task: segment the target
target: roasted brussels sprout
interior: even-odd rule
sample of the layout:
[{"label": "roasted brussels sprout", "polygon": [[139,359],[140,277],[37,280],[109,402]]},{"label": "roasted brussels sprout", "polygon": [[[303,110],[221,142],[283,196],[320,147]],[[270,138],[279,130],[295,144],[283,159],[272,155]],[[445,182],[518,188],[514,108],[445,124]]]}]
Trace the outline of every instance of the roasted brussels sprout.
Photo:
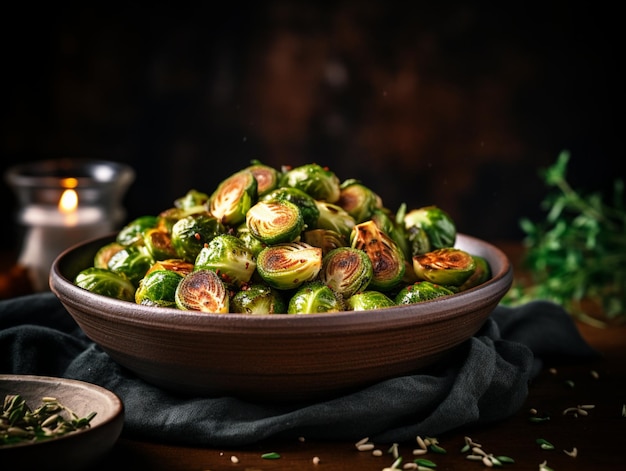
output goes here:
[{"label": "roasted brussels sprout", "polygon": [[292,203],[286,200],[260,200],[250,208],[246,216],[246,223],[252,235],[265,244],[274,244],[295,241],[300,235],[304,227],[304,222],[299,207]]},{"label": "roasted brussels sprout", "polygon": [[108,265],[109,261],[114,254],[125,248],[125,246],[115,241],[102,246],[97,252],[94,257],[94,267],[108,269]]},{"label": "roasted brussels sprout", "polygon": [[240,239],[233,235],[227,234],[221,234],[216,236],[203,247],[196,258],[194,266],[194,270],[198,270],[209,269],[215,271],[227,285],[240,286],[249,282],[256,268],[256,262],[253,254]]},{"label": "roasted brussels sprout", "polygon": [[414,226],[420,228],[425,231],[430,243],[430,250],[453,246],[456,240],[456,227],[454,222],[450,215],[437,206],[431,205],[412,210],[406,213],[404,217],[404,223],[407,230]]},{"label": "roasted brussels sprout", "polygon": [[306,230],[302,233],[301,238],[302,241],[310,245],[321,248],[323,256],[332,250],[339,247],[343,247],[348,245],[347,238],[335,231],[328,229],[312,229],[310,230]]},{"label": "roasted brussels sprout", "polygon": [[340,182],[335,173],[326,168],[314,163],[289,169],[283,172],[279,186],[295,187],[300,189],[311,196],[316,200],[334,203],[339,200],[340,192]]},{"label": "roasted brussels sprout", "polygon": [[158,216],[149,215],[145,215],[137,218],[125,225],[118,233],[115,240],[121,245],[128,246],[143,242],[143,234],[146,230],[157,226],[158,220]]},{"label": "roasted brussels sprout", "polygon": [[329,287],[343,299],[347,299],[354,294],[367,288],[373,276],[373,269],[371,260],[364,251],[350,247],[340,247],[333,250],[323,257],[319,278],[323,283]]},{"label": "roasted brussels sprout", "polygon": [[409,243],[407,239],[405,230],[402,224],[398,224],[393,218],[391,213],[385,209],[378,208],[373,211],[370,219],[374,222],[379,229],[390,237],[402,251],[405,259],[410,260],[412,255]]},{"label": "roasted brussels sprout", "polygon": [[315,225],[314,228],[326,229],[335,231],[345,237],[348,238],[355,225],[355,221],[350,214],[338,205],[321,201],[315,201],[319,211],[319,216]]},{"label": "roasted brussels sprout", "polygon": [[300,210],[302,217],[307,228],[315,227],[320,212],[314,198],[298,188],[292,187],[280,187],[268,193],[261,199],[264,200],[286,200],[296,205]]},{"label": "roasted brussels sprout", "polygon": [[359,224],[355,226],[350,237],[350,243],[352,247],[363,251],[367,254],[372,263],[373,269],[373,276],[369,286],[372,290],[379,290],[385,292],[395,288],[401,281],[405,273],[406,268],[405,259],[401,249],[397,245],[391,238],[378,228],[374,221],[370,220]]},{"label": "roasted brussels sprout", "polygon": [[193,263],[204,245],[218,235],[225,232],[224,228],[218,219],[208,213],[205,212],[189,215],[179,220],[172,226],[171,235],[171,242],[176,251],[178,257]]},{"label": "roasted brussels sprout", "polygon": [[194,189],[190,189],[184,196],[179,198],[174,201],[174,206],[183,210],[191,212],[199,212],[208,210],[207,204],[209,200],[209,196],[207,194]]},{"label": "roasted brussels sprout", "polygon": [[135,287],[131,281],[123,274],[114,272],[103,268],[89,267],[78,273],[74,280],[74,284],[93,293],[121,300],[134,302]]},{"label": "roasted brussels sprout", "polygon": [[270,166],[262,164],[259,160],[253,160],[250,166],[245,169],[251,172],[257,181],[257,193],[259,198],[278,187],[279,181],[281,174],[278,170]]},{"label": "roasted brussels sprout", "polygon": [[154,262],[151,256],[143,246],[128,246],[114,254],[110,259],[108,263],[108,269],[113,272],[124,275],[136,288],[143,277]]},{"label": "roasted brussels sprout", "polygon": [[373,290],[367,290],[355,294],[346,300],[345,304],[348,310],[359,311],[378,309],[395,306],[395,302],[385,294],[381,292]]},{"label": "roasted brussels sprout", "polygon": [[177,308],[183,310],[191,310],[212,313],[228,313],[230,302],[228,289],[214,270],[197,270],[189,274],[182,279],[178,285],[175,294],[175,300]]},{"label": "roasted brussels sprout", "polygon": [[293,242],[269,246],[263,249],[257,256],[257,271],[261,278],[269,285],[277,289],[288,290],[297,288],[306,282],[314,280],[321,269],[322,257],[321,249],[302,242]]},{"label": "roasted brussels sprout", "polygon": [[138,304],[159,307],[176,307],[175,295],[178,284],[183,280],[183,275],[173,270],[152,270],[141,280],[135,294],[135,302]]},{"label": "roasted brussels sprout", "polygon": [[463,291],[472,288],[481,284],[485,282],[490,279],[492,275],[491,268],[487,260],[483,257],[476,255],[471,255],[474,259],[475,265],[475,269],[471,276],[461,285],[459,287],[459,291]]},{"label": "roasted brussels sprout", "polygon": [[173,246],[170,233],[157,228],[150,228],[143,233],[143,244],[148,252],[154,260],[162,260],[170,258],[175,258],[179,255],[177,251]]},{"label": "roasted brussels sprout", "polygon": [[256,257],[261,250],[267,246],[267,245],[255,237],[251,232],[246,223],[238,225],[235,231],[236,235],[252,253]]},{"label": "roasted brussels sprout", "polygon": [[375,209],[382,208],[382,200],[376,193],[356,179],[348,179],[341,183],[340,188],[340,196],[337,205],[341,207],[352,216],[356,223],[360,223],[370,219]]},{"label": "roasted brussels sprout", "polygon": [[460,249],[452,247],[444,247],[424,254],[413,257],[413,267],[416,275],[419,279],[442,285],[459,286],[466,282],[476,269],[476,263],[473,256],[466,252]]},{"label": "roasted brussels sprout", "polygon": [[287,305],[282,292],[264,284],[254,283],[244,287],[233,295],[230,302],[230,312],[235,313],[241,313],[258,315],[275,314],[285,314],[287,311]]},{"label": "roasted brussels sprout", "polygon": [[325,313],[343,311],[342,303],[337,299],[333,290],[318,280],[314,280],[306,283],[301,286],[289,300],[287,314],[306,314]]},{"label": "roasted brussels sprout", "polygon": [[155,261],[146,274],[147,276],[151,271],[161,270],[168,270],[173,271],[181,275],[181,276],[185,276],[191,272],[194,268],[194,264],[181,259],[166,259]]},{"label": "roasted brussels sprout", "polygon": [[412,304],[430,300],[440,297],[454,294],[455,292],[443,286],[427,281],[418,281],[400,290],[395,297],[394,301],[398,305]]},{"label": "roasted brussels sprout", "polygon": [[210,213],[215,217],[223,224],[229,226],[235,226],[245,221],[246,214],[258,197],[257,192],[258,186],[257,181],[253,173],[247,170],[242,170],[232,175],[220,183],[217,188],[210,197],[209,206]]}]

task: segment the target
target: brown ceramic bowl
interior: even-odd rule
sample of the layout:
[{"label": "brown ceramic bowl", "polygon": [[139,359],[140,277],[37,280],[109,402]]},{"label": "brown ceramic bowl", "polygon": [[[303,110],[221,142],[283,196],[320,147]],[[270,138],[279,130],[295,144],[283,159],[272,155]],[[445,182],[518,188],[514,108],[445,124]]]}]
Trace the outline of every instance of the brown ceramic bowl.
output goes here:
[{"label": "brown ceramic bowl", "polygon": [[90,422],[90,427],[47,440],[32,442],[21,442],[14,444],[0,446],[0,463],[14,464],[14,469],[25,470],[76,470],[87,469],[99,461],[113,446],[122,432],[124,419],[124,408],[122,402],[114,393],[94,384],[70,379],[43,376],[25,375],[0,375],[0,401],[7,395],[19,394],[31,409],[40,407],[43,397],[53,397],[81,417],[85,417],[95,411],[95,416]]},{"label": "brown ceramic bowl", "polygon": [[513,276],[510,263],[505,254],[494,245],[460,233],[455,245],[473,254],[485,257],[491,265],[493,276],[488,282],[464,292],[422,303],[368,311],[318,314],[255,316],[239,314],[210,314],[144,306],[95,294],[75,286],[72,281],[80,270],[92,265],[96,249],[113,238],[90,241],[67,250],[56,259],[51,268],[50,287],[85,333],[115,360],[148,382],[169,390],[192,395],[232,395],[257,401],[291,401],[315,399],[354,390],[391,377],[412,373],[439,360],[477,332],[511,286]]}]

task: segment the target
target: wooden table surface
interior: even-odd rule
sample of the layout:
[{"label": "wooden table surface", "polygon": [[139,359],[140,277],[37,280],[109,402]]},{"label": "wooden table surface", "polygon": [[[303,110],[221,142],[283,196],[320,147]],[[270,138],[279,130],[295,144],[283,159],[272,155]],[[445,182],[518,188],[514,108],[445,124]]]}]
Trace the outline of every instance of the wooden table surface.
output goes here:
[{"label": "wooden table surface", "polygon": [[[234,470],[249,471],[272,470],[345,470],[380,471],[393,465],[396,460],[393,449],[402,460],[397,469],[409,469],[417,458],[427,459],[436,464],[435,470],[484,470],[490,468],[481,462],[470,461],[462,450],[467,438],[480,445],[484,453],[513,458],[514,463],[506,463],[493,468],[526,471],[626,470],[626,326],[601,328],[577,324],[584,338],[603,355],[599,360],[565,366],[547,365],[532,382],[525,405],[513,416],[496,424],[459,430],[435,437],[446,453],[429,452],[416,457],[412,452],[420,447],[416,440],[409,443],[372,443],[382,454],[376,457],[371,451],[359,451],[353,442],[328,442],[309,440],[305,437],[288,441],[269,440],[245,447],[227,448],[205,448],[174,446],[130,439],[123,435],[112,450],[94,470],[132,469],[141,470],[192,470],[203,471]],[[515,263],[520,251],[500,245]],[[553,445],[554,449],[544,449],[536,442],[540,438]],[[262,456],[273,451],[280,457],[268,460]],[[590,406],[581,413],[574,413],[576,406]],[[549,420],[535,421],[530,418],[549,416]]]}]

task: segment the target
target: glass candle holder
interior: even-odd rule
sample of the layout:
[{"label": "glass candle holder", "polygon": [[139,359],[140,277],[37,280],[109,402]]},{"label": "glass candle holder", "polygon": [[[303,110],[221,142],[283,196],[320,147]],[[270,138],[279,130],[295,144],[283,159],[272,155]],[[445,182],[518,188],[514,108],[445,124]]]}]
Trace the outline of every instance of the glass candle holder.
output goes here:
[{"label": "glass candle holder", "polygon": [[126,214],[122,201],[127,190],[134,180],[136,174],[132,168],[124,164],[110,161],[83,159],[59,159],[32,162],[13,166],[6,171],[5,179],[16,195],[18,204],[17,222],[23,229],[24,237],[17,262],[28,270],[35,291],[47,291],[49,287],[49,271],[54,259],[67,248],[84,241],[111,233],[123,222]]}]

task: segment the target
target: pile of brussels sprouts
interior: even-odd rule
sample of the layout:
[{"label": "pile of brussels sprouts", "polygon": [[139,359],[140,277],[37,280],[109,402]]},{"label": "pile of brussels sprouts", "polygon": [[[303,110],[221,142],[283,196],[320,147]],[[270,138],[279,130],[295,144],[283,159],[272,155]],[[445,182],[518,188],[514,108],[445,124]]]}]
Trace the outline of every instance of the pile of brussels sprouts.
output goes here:
[{"label": "pile of brussels sprouts", "polygon": [[174,206],[158,214],[139,217],[122,228],[114,240],[98,249],[92,266],[81,271],[74,280],[75,285],[95,293],[144,305],[214,313],[273,314],[302,314],[374,309],[420,302],[460,292],[485,282],[492,274],[485,258],[455,248],[456,227],[449,214],[434,205],[408,210],[403,203],[395,214],[385,207],[379,195],[356,179],[340,181],[333,171],[314,163],[278,169],[253,160],[249,166],[229,176],[210,195],[193,189],[174,201]]}]

